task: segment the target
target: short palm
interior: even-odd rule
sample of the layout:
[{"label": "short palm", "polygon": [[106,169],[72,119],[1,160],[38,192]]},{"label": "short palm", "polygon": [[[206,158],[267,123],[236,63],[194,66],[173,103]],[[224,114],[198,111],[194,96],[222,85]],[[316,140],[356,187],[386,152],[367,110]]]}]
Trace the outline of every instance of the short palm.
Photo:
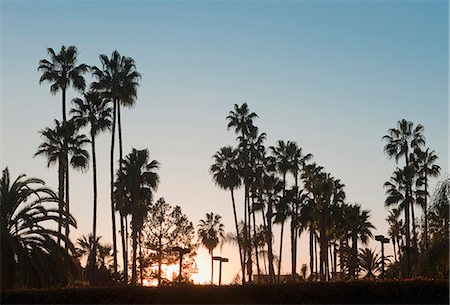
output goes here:
[{"label": "short palm", "polygon": [[[68,283],[70,271],[74,271],[73,263],[67,252],[59,247],[54,238],[64,239],[70,250],[74,251],[73,245],[65,236],[58,232],[44,227],[44,223],[53,222],[58,224],[61,220],[58,210],[54,204],[58,204],[58,199],[55,193],[45,186],[42,180],[35,178],[27,178],[21,174],[14,182],[10,178],[8,168],[4,168],[0,182],[0,219],[2,254],[1,259],[1,280],[2,288],[12,288],[16,286],[35,287],[42,287]],[[77,226],[75,220],[71,215],[64,213],[64,220],[73,226]]]}]

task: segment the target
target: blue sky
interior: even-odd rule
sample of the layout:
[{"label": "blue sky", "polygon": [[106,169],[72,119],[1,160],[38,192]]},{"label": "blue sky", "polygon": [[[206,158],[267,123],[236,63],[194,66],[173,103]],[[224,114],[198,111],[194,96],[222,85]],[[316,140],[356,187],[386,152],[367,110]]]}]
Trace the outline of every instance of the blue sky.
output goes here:
[{"label": "blue sky", "polygon": [[[402,117],[424,125],[428,145],[440,155],[439,165],[448,173],[448,1],[363,1],[213,2],[101,1],[97,2],[3,1],[1,5],[1,163],[8,166],[13,174],[23,173],[44,178],[53,189],[57,187],[56,168],[47,169],[45,159],[32,157],[40,142],[37,131],[52,124],[53,118],[61,118],[60,95],[50,96],[48,84],[39,85],[38,61],[46,56],[46,47],[59,49],[61,45],[76,45],[80,51],[79,62],[99,66],[98,53],[110,55],[113,50],[134,58],[139,72],[143,75],[135,108],[123,111],[124,151],[128,152],[132,147],[149,149],[152,157],[161,162],[161,183],[156,197],[164,196],[167,202],[180,205],[194,223],[211,211],[222,214],[227,230],[232,231],[233,223],[229,194],[215,187],[208,172],[214,152],[222,146],[235,143],[233,131],[227,131],[225,117],[235,103],[247,102],[258,115],[257,125],[268,134],[267,146],[280,139],[297,141],[304,151],[312,153],[315,161],[344,182],[349,202],[357,202],[371,211],[376,233],[386,234],[383,184],[396,166],[383,155],[381,136]],[[72,174],[71,203],[79,225],[74,237],[90,232],[91,226],[91,172]],[[99,182],[100,233],[109,242],[109,134],[99,137],[98,150]],[[229,281],[239,267],[231,261],[225,280]],[[307,262],[307,251],[300,250],[300,265]],[[226,255],[235,256],[234,250],[226,246],[223,250]],[[290,268],[288,258],[282,268],[287,272]],[[70,90],[67,97],[72,98],[77,94]],[[285,259],[290,256],[286,246]]]}]

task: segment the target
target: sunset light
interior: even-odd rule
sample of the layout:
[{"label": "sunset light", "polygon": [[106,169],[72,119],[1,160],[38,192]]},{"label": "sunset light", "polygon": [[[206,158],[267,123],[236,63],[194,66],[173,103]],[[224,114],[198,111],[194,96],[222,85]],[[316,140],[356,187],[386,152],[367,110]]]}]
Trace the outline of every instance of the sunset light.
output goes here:
[{"label": "sunset light", "polygon": [[449,139],[449,0],[223,1],[114,1],[26,1],[0,0],[0,236],[1,259],[0,296],[1,304],[142,304],[149,302],[156,304],[281,304],[395,304],[400,303],[449,304],[449,214],[450,207]]}]

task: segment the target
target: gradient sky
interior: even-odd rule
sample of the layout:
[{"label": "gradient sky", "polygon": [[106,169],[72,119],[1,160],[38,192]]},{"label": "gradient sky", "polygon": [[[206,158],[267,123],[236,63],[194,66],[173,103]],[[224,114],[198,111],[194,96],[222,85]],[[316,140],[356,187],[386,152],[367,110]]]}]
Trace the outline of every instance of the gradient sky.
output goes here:
[{"label": "gradient sky", "polygon": [[[396,166],[383,153],[382,136],[402,118],[424,125],[427,143],[440,157],[438,164],[448,173],[448,1],[357,1],[220,2],[198,1],[194,2],[112,1],[87,2],[25,1],[1,1],[1,167],[8,166],[13,177],[21,173],[42,178],[53,188],[57,190],[57,168],[47,168],[45,158],[33,156],[41,140],[37,131],[53,124],[53,118],[61,119],[61,95],[50,96],[48,84],[39,85],[38,60],[47,58],[46,47],[58,49],[63,45],[76,45],[80,51],[79,62],[99,66],[98,54],[104,53],[109,56],[113,50],[134,58],[142,79],[135,108],[123,111],[124,152],[128,153],[132,148],[148,148],[152,157],[161,163],[161,183],[155,198],[164,197],[168,203],[179,205],[195,224],[210,211],[223,215],[226,231],[234,231],[230,194],[215,187],[208,171],[214,153],[222,146],[235,143],[235,135],[226,129],[226,116],[235,103],[247,102],[251,110],[259,115],[256,125],[268,135],[266,145],[272,145],[279,139],[297,141],[304,151],[314,154],[314,160],[346,185],[347,200],[370,210],[377,234],[387,234],[383,184]],[[71,237],[76,238],[92,230],[92,171],[83,174],[71,171],[71,207],[79,225]],[[109,133],[99,137],[97,146],[98,154],[99,207],[98,234],[111,243],[109,197]],[[228,283],[239,270],[237,249],[225,245],[221,253],[230,258],[223,280]],[[298,268],[309,260],[306,238],[301,237]],[[199,261],[200,272],[209,275],[209,262],[206,251],[201,250]],[[289,238],[286,233],[283,270],[290,272]],[[76,97],[76,93],[69,90],[68,99]],[[279,234],[275,232],[277,250]],[[238,198],[242,207],[242,191]],[[380,248],[373,241],[370,246]]]}]

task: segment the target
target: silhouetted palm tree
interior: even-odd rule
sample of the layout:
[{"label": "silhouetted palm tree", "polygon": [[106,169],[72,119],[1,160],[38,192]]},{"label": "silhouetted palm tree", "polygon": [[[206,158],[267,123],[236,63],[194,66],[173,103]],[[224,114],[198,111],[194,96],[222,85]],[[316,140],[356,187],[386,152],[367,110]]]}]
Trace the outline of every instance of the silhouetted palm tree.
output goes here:
[{"label": "silhouetted palm tree", "polygon": [[59,211],[53,204],[58,203],[58,197],[54,192],[45,186],[42,180],[35,178],[27,178],[23,175],[18,176],[13,182],[10,178],[9,169],[5,167],[0,180],[0,205],[1,253],[1,289],[13,288],[17,285],[27,287],[44,287],[67,284],[71,273],[74,274],[75,268],[69,254],[58,245],[54,238],[65,240],[67,248],[74,252],[73,246],[69,239],[61,233],[44,227],[44,223],[52,222],[57,223],[64,221],[67,225],[76,226],[75,219],[65,211],[62,211],[63,219],[59,216]]},{"label": "silhouetted palm tree", "polygon": [[434,150],[430,150],[428,147],[426,150],[421,150],[420,148],[416,148],[413,156],[416,160],[416,169],[419,176],[420,177],[417,181],[417,188],[423,187],[423,190],[417,190],[418,194],[417,199],[422,206],[423,211],[424,215],[424,246],[427,250],[429,241],[428,234],[428,198],[429,194],[428,189],[428,181],[429,177],[438,177],[441,169],[438,165],[434,164],[438,158]]},{"label": "silhouetted palm tree", "polygon": [[297,266],[297,242],[299,235],[299,225],[298,216],[300,212],[301,206],[305,198],[306,194],[302,192],[299,188],[298,180],[299,174],[305,165],[307,161],[313,157],[312,154],[303,155],[302,148],[299,147],[296,142],[288,142],[287,150],[291,163],[289,169],[293,176],[295,184],[293,189],[294,191],[294,197],[290,208],[291,226],[290,230],[291,236],[291,273],[295,281]]},{"label": "silhouetted palm tree", "polygon": [[213,250],[223,241],[224,237],[224,232],[223,225],[221,221],[221,216],[211,212],[206,214],[206,219],[201,219],[198,228],[198,234],[200,243],[207,248],[211,257],[211,286],[213,283],[213,271],[214,267],[213,260]]},{"label": "silhouetted palm tree", "polygon": [[[394,158],[397,164],[401,157],[405,157],[405,171],[412,171],[407,167],[412,167],[410,163],[410,153],[419,148],[425,144],[425,139],[423,135],[424,127],[419,124],[415,127],[413,123],[404,119],[397,122],[397,128],[388,129],[388,134],[381,138],[388,143],[384,146],[384,151],[389,158]],[[410,241],[409,212],[411,206],[413,233],[413,244],[415,249],[417,249],[417,242],[415,226],[412,191],[412,182],[407,181],[405,192],[405,211],[406,213],[405,218],[406,232],[407,276],[410,274],[410,255],[409,257]]]},{"label": "silhouetted palm tree", "polygon": [[156,191],[159,181],[159,175],[155,172],[159,167],[159,163],[155,160],[150,161],[149,153],[147,149],[141,150],[137,150],[133,148],[131,153],[122,161],[123,165],[122,170],[118,172],[118,176],[117,183],[122,187],[126,194],[121,194],[129,199],[127,202],[130,206],[126,207],[131,215],[132,219],[131,223],[133,251],[132,256],[132,273],[131,284],[135,286],[137,277],[136,266],[136,258],[138,239],[143,226],[143,222],[146,216],[153,197],[153,192]]},{"label": "silhouetted palm tree", "polygon": [[[222,147],[219,151],[215,153],[213,157],[215,162],[210,168],[210,172],[212,173],[215,184],[222,188],[226,190],[230,190],[231,194],[232,203],[234,219],[236,231],[236,236],[240,236],[234,195],[234,190],[241,185],[241,179],[239,175],[239,170],[237,157],[239,153],[230,146],[225,146],[227,147]],[[242,241],[238,239],[238,244],[241,267],[242,273],[242,277],[245,278],[245,267],[242,255]]]},{"label": "silhouetted palm tree", "polygon": [[[73,100],[74,106],[71,112],[73,115],[74,122],[80,127],[89,126],[90,128],[91,145],[92,150],[93,184],[93,240],[97,240],[97,170],[96,161],[95,138],[99,133],[109,128],[111,124],[111,109],[108,104],[107,100],[102,98],[99,93],[91,91],[84,94],[84,99],[77,98]],[[92,243],[93,248],[92,251],[92,262],[95,263],[91,266],[96,266],[96,258],[94,254],[96,253],[96,243]]]},{"label": "silhouetted palm tree", "polygon": [[267,231],[267,239],[268,252],[269,274],[269,279],[271,283],[275,280],[274,262],[273,245],[273,231],[272,226],[274,219],[274,213],[273,209],[277,204],[279,200],[283,187],[283,182],[273,174],[269,175],[267,174],[263,176],[262,186],[262,190],[266,201],[267,209],[266,215]]},{"label": "silhouetted palm tree", "polygon": [[[250,155],[249,150],[250,140],[251,136],[256,137],[257,131],[257,127],[253,124],[253,120],[258,117],[255,112],[251,112],[247,104],[245,102],[240,106],[236,104],[234,106],[234,110],[229,112],[229,114],[226,119],[229,121],[227,127],[228,129],[233,128],[238,137],[239,145],[239,156],[241,175],[244,185],[244,222],[246,230],[246,239],[250,240],[251,229],[250,222],[250,205],[249,201],[250,183],[250,175],[251,169],[249,165],[250,161]],[[244,253],[243,261],[247,263],[247,269],[249,281],[251,280],[252,272],[251,247],[248,247]],[[245,278],[243,278],[243,283],[245,283]],[[247,255],[249,259],[245,259]]]},{"label": "silhouetted palm tree", "polygon": [[[376,255],[375,251],[368,248],[363,248],[365,249],[360,249],[360,251],[358,255],[358,265],[361,270],[366,273],[364,277],[369,278],[374,278],[376,273],[381,271],[382,258],[377,253]],[[387,256],[386,258],[385,256],[385,263],[388,259]]]},{"label": "silhouetted palm tree", "polygon": [[[136,101],[138,82],[141,76],[136,70],[134,59],[121,55],[116,49],[109,58],[104,53],[99,56],[103,68],[92,67],[93,75],[97,81],[92,83],[91,87],[97,91],[101,92],[103,96],[113,102],[111,147],[110,158],[110,173],[111,179],[110,186],[112,225],[115,271],[117,263],[116,255],[117,251],[115,222],[114,205],[114,151],[116,119],[117,114],[119,138],[119,171],[122,167],[123,153],[121,120],[120,111],[120,105],[128,107],[132,107]],[[120,221],[123,256],[123,263],[125,267],[127,263],[127,245],[125,239],[125,232],[124,215],[121,215]],[[125,282],[128,278],[127,268],[124,267]]]},{"label": "silhouetted palm tree", "polygon": [[276,146],[271,146],[270,149],[275,160],[277,169],[280,174],[281,174],[283,183],[283,194],[277,206],[276,222],[281,223],[280,242],[279,262],[278,269],[278,279],[280,278],[281,270],[282,254],[283,238],[284,228],[284,224],[287,219],[288,205],[289,201],[286,196],[286,176],[287,172],[291,169],[291,162],[288,147],[291,143],[289,140],[287,143],[282,140],[279,140]]},{"label": "silhouetted palm tree", "polygon": [[373,237],[371,230],[375,228],[369,220],[370,214],[368,210],[361,210],[361,206],[357,204],[349,205],[348,209],[344,215],[348,222],[349,227],[352,241],[352,254],[350,268],[350,275],[355,276],[357,275],[358,253],[358,240],[361,240],[362,244],[367,244],[369,238]]},{"label": "silhouetted palm tree", "polygon": [[[38,68],[42,73],[39,83],[47,82],[51,83],[50,90],[51,94],[55,94],[59,91],[62,91],[62,126],[64,127],[67,121],[66,116],[66,91],[69,87],[73,87],[75,90],[82,91],[86,88],[86,83],[83,74],[87,72],[89,68],[86,64],[77,65],[78,49],[74,46],[62,46],[58,54],[52,48],[48,48],[47,52],[50,57],[50,60],[44,59],[40,60]],[[65,186],[65,203],[68,210],[70,204],[69,179],[68,144],[64,142],[65,156],[64,164]],[[69,236],[69,228],[66,226],[66,235]]]},{"label": "silhouetted palm tree", "polygon": [[[394,251],[394,258],[396,262],[398,261],[397,256],[397,251],[396,249],[400,250],[399,240],[400,238],[400,233],[402,225],[402,222],[398,219],[400,215],[400,209],[393,208],[386,219],[389,225],[388,234],[391,240],[392,240]],[[397,249],[396,247],[397,244]]]},{"label": "silhouetted palm tree", "polygon": [[[80,134],[72,119],[70,120],[63,126],[58,120],[54,120],[56,126],[52,129],[47,127],[39,132],[45,141],[38,147],[38,151],[34,155],[44,155],[48,161],[48,167],[58,161],[58,177],[59,199],[59,208],[61,212],[64,208],[68,214],[70,213],[69,206],[67,202],[64,203],[64,181],[65,163],[68,159],[71,166],[76,169],[83,170],[88,167],[89,155],[87,151],[82,147],[91,141],[83,134]],[[69,227],[66,225],[66,237],[69,237]],[[68,191],[66,178],[66,191]],[[66,152],[68,153],[69,159],[66,156]],[[61,232],[61,228],[59,228],[58,232]],[[62,222],[58,225],[61,226]]]}]

